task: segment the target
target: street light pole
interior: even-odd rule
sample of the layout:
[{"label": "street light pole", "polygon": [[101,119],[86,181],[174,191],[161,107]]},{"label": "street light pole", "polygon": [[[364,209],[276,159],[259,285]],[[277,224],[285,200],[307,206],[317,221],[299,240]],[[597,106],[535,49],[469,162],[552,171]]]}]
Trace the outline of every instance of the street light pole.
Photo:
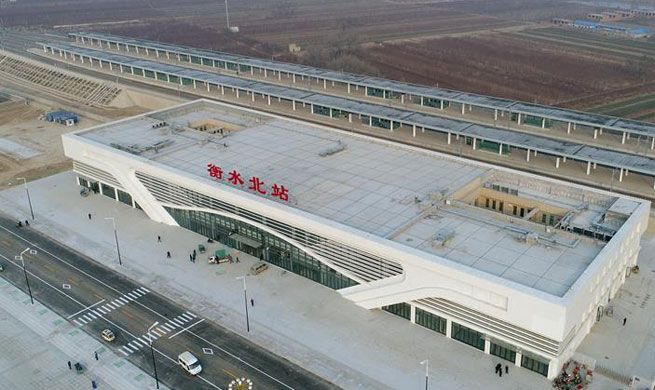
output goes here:
[{"label": "street light pole", "polygon": [[17,178],[17,180],[23,180],[26,192],[29,205],[30,209],[31,217],[33,221],[35,219],[32,205],[28,187],[27,183],[26,178]]},{"label": "street light pole", "polygon": [[117,253],[119,264],[120,265],[122,266],[121,254],[120,253],[119,243],[117,235],[117,231],[114,217],[105,217],[106,220],[111,220],[113,225],[113,230],[114,234]]},{"label": "street light pole", "polygon": [[245,275],[240,277],[236,277],[237,280],[241,279],[242,281],[243,279],[244,297],[245,311],[246,317],[247,331],[248,333],[250,329],[249,325],[249,321],[247,296],[246,281],[246,277]]},{"label": "street light pole", "polygon": [[428,370],[429,372],[429,362],[427,359],[423,361],[422,360],[421,365],[425,365],[426,369],[425,374],[425,390],[428,390],[428,385],[429,379],[428,374],[429,376]]},{"label": "street light pole", "polygon": [[21,261],[28,290],[30,297],[31,303],[34,304],[33,296],[32,293],[27,274],[24,260],[23,255],[25,252],[30,251],[30,253],[35,254],[36,254],[36,249],[32,252],[29,247],[28,247],[15,257],[16,259]]},{"label": "street light pole", "polygon": [[156,367],[156,363],[153,346],[152,345],[152,336],[151,332],[153,328],[159,325],[159,321],[157,321],[151,325],[148,329],[148,337],[151,351],[153,364],[154,372],[156,383],[156,388],[159,389],[159,384],[157,371]]}]

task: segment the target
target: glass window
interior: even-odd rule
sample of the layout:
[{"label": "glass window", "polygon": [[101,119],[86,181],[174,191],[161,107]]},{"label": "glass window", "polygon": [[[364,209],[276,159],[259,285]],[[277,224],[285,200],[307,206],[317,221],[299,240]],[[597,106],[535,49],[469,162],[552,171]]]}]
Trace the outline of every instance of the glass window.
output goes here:
[{"label": "glass window", "polygon": [[432,313],[426,311],[416,307],[416,314],[415,323],[425,327],[433,330],[444,335],[446,334],[447,321],[446,319]]},{"label": "glass window", "polygon": [[485,335],[481,333],[474,330],[453,322],[452,327],[451,337],[456,340],[460,341],[473,347],[484,351],[485,343],[484,336]]},{"label": "glass window", "polygon": [[113,187],[106,184],[102,183],[101,188],[103,195],[104,195],[113,199],[116,199],[116,195]]},{"label": "glass window", "polygon": [[400,304],[396,304],[382,307],[382,309],[391,313],[397,315],[406,319],[409,320],[411,315],[411,307],[409,304],[405,303],[398,303]]},{"label": "glass window", "polygon": [[540,359],[535,356],[528,355],[524,354],[521,360],[521,366],[530,370],[538,373],[542,375],[546,376],[548,375],[549,363],[545,363]]},{"label": "glass window", "polygon": [[494,355],[514,363],[516,359],[516,353],[510,346],[506,345],[500,345],[498,342],[492,341],[490,347],[490,354]]},{"label": "glass window", "polygon": [[130,206],[132,206],[132,198],[130,194],[121,190],[117,189],[118,196],[118,200]]}]

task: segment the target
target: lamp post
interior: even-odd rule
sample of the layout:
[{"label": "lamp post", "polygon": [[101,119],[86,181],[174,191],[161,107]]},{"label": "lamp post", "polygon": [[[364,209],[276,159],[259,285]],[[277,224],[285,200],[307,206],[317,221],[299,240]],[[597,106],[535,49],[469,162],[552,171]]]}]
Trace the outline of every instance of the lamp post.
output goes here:
[{"label": "lamp post", "polygon": [[18,180],[23,180],[27,196],[29,206],[32,220],[34,220],[35,219],[33,211],[33,209],[30,196],[28,187],[27,183],[26,178],[15,178]]},{"label": "lamp post", "polygon": [[155,358],[154,351],[152,344],[152,337],[151,333],[153,328],[159,325],[159,321],[157,321],[151,325],[148,329],[148,338],[151,351],[153,364],[154,372],[156,383],[156,388],[159,389],[159,384]]},{"label": "lamp post", "polygon": [[118,240],[116,226],[114,217],[105,217],[105,220],[111,220],[113,225],[113,230],[114,234],[117,253],[119,263],[122,267],[121,253],[120,255],[119,241]]},{"label": "lamp post", "polygon": [[247,332],[249,332],[249,320],[247,300],[246,278],[244,274],[244,276],[236,277],[237,280],[241,279],[242,281],[243,279],[244,299],[245,308],[246,320],[247,328]]},{"label": "lamp post", "polygon": [[28,247],[19,254],[19,255],[15,256],[15,259],[21,261],[27,286],[31,301],[32,304],[34,304],[33,296],[32,293],[27,274],[24,260],[23,255],[24,253],[28,251],[32,254],[36,254],[37,252],[36,250],[32,250]]},{"label": "lamp post", "polygon": [[429,379],[428,375],[429,367],[429,361],[426,359],[419,364],[424,365],[425,365],[426,369],[425,374],[425,390],[428,390],[428,385]]}]

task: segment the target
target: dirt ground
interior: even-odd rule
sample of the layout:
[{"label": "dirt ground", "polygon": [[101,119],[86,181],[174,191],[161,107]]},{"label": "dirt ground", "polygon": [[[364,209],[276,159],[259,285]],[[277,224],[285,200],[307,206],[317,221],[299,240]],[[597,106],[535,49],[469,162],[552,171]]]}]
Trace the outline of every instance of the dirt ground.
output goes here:
[{"label": "dirt ground", "polygon": [[72,164],[64,156],[61,135],[70,131],[99,124],[98,122],[82,117],[79,125],[73,128],[49,122],[39,120],[38,117],[46,111],[43,107],[33,105],[16,104],[0,107],[0,137],[40,152],[39,155],[26,159],[18,159],[7,154],[0,153],[0,188],[6,188],[9,182],[15,183],[17,177],[23,177],[30,181],[72,168]]}]

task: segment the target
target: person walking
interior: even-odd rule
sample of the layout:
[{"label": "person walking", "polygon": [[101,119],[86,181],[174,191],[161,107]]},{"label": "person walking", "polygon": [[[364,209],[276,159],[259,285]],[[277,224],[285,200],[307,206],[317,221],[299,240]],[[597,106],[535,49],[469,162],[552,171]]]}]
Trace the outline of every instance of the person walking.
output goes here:
[{"label": "person walking", "polygon": [[98,361],[99,359],[97,351],[95,351],[94,354],[95,360]]},{"label": "person walking", "polygon": [[196,255],[196,249],[194,249],[193,252],[193,256],[195,259]]},{"label": "person walking", "polygon": [[193,262],[193,258],[192,254],[189,254],[190,263],[191,262]]},{"label": "person walking", "polygon": [[72,366],[71,361],[68,361],[68,364],[69,370],[72,370]]},{"label": "person walking", "polygon": [[29,221],[27,220],[25,220],[25,226],[29,226]]},{"label": "person walking", "polygon": [[239,263],[240,261],[238,256],[236,256],[236,263]]},{"label": "person walking", "polygon": [[92,218],[92,214],[90,213],[88,213],[88,219],[91,220]]},{"label": "person walking", "polygon": [[160,244],[161,242],[161,236],[158,236],[157,239]]},{"label": "person walking", "polygon": [[495,367],[495,373],[498,373],[502,368],[502,367],[501,363],[497,363],[497,365]]},{"label": "person walking", "polygon": [[170,251],[167,251],[167,258],[171,258],[171,254]]},{"label": "person walking", "polygon": [[250,301],[252,307],[254,307],[254,299],[251,298]]},{"label": "person walking", "polygon": [[627,321],[627,318],[624,318],[623,321],[623,326],[625,326]]},{"label": "person walking", "polygon": [[509,371],[508,365],[505,365],[505,373],[508,374],[508,369]]}]

